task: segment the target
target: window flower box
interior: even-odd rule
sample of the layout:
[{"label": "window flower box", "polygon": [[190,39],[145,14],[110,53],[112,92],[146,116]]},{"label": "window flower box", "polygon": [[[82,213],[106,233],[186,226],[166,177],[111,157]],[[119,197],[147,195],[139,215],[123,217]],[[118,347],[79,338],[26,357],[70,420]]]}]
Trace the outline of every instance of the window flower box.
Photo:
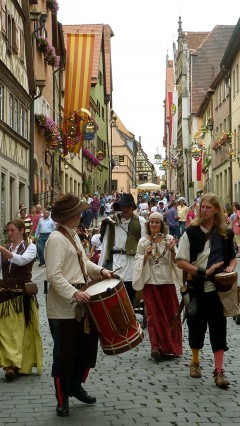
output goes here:
[{"label": "window flower box", "polygon": [[94,166],[96,166],[100,164],[99,160],[87,149],[85,148],[83,148],[83,156],[89,159]]},{"label": "window flower box", "polygon": [[48,40],[42,37],[37,37],[36,40],[37,49],[43,54],[45,62],[49,65],[53,67],[55,67],[59,66],[60,59],[56,54],[55,49]]}]

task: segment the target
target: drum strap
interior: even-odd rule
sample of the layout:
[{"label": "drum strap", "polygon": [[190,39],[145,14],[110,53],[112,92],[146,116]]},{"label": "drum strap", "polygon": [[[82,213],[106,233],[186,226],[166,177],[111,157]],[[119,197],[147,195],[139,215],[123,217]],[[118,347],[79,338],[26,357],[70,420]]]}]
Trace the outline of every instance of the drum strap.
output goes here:
[{"label": "drum strap", "polygon": [[72,244],[76,250],[81,270],[82,271],[85,283],[86,285],[88,281],[86,272],[83,260],[82,258],[82,254],[79,248],[78,248],[76,243],[69,233],[68,234],[67,230],[59,225],[58,224],[57,230],[63,234]]},{"label": "drum strap", "polygon": [[[86,285],[88,281],[88,280],[84,265],[84,263],[82,259],[82,254],[76,243],[69,233],[68,234],[67,230],[59,225],[58,224],[57,230],[63,234],[72,244],[76,250],[80,266],[84,279]],[[84,317],[84,330],[85,334],[91,334],[91,329],[90,322],[88,317],[89,316],[85,314]]]}]

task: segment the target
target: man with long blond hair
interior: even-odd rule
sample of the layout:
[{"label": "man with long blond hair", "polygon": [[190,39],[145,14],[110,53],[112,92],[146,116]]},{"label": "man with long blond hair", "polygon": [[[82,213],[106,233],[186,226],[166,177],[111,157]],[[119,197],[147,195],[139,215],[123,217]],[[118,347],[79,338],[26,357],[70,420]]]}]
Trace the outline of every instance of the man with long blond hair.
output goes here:
[{"label": "man with long blond hair", "polygon": [[213,373],[215,384],[219,387],[224,388],[228,387],[230,383],[224,374],[223,365],[224,352],[228,350],[227,343],[227,333],[226,318],[223,312],[223,306],[217,291],[213,276],[218,273],[222,272],[229,273],[233,272],[236,266],[236,257],[233,240],[233,232],[227,228],[223,209],[218,198],[215,194],[208,193],[201,197],[199,205],[199,212],[196,218],[192,222],[180,239],[176,257],[178,267],[187,272],[188,276],[188,287],[191,301],[187,317],[189,333],[189,344],[192,351],[192,359],[190,365],[190,376],[194,378],[201,378],[201,373],[199,351],[203,348],[206,331],[209,327],[210,343],[214,354],[215,368]]}]

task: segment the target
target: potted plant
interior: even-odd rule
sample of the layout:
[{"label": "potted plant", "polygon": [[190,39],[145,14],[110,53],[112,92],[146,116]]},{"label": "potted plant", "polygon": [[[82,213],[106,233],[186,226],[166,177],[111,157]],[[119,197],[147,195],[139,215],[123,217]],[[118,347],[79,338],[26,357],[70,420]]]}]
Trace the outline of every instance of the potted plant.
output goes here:
[{"label": "potted plant", "polygon": [[59,58],[56,54],[55,49],[48,40],[42,37],[37,37],[36,40],[37,49],[43,54],[45,62],[49,65],[53,67],[55,67],[59,66],[59,62],[60,62]]},{"label": "potted plant", "polygon": [[58,0],[46,0],[46,4],[48,9],[52,11],[53,14],[56,14],[59,9],[59,5],[57,1]]}]

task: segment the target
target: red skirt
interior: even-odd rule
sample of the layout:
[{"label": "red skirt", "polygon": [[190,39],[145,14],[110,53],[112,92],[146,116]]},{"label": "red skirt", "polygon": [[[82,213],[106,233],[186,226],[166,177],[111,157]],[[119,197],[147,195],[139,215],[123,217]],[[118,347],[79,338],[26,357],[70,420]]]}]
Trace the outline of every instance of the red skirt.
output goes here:
[{"label": "red skirt", "polygon": [[158,285],[150,284],[146,284],[143,290],[144,303],[146,308],[149,337],[151,346],[151,350],[158,350],[163,355],[173,355],[177,356],[182,355],[182,329],[181,322],[180,320],[172,333],[171,329],[174,317],[178,309],[179,305],[175,285],[171,284]]}]

